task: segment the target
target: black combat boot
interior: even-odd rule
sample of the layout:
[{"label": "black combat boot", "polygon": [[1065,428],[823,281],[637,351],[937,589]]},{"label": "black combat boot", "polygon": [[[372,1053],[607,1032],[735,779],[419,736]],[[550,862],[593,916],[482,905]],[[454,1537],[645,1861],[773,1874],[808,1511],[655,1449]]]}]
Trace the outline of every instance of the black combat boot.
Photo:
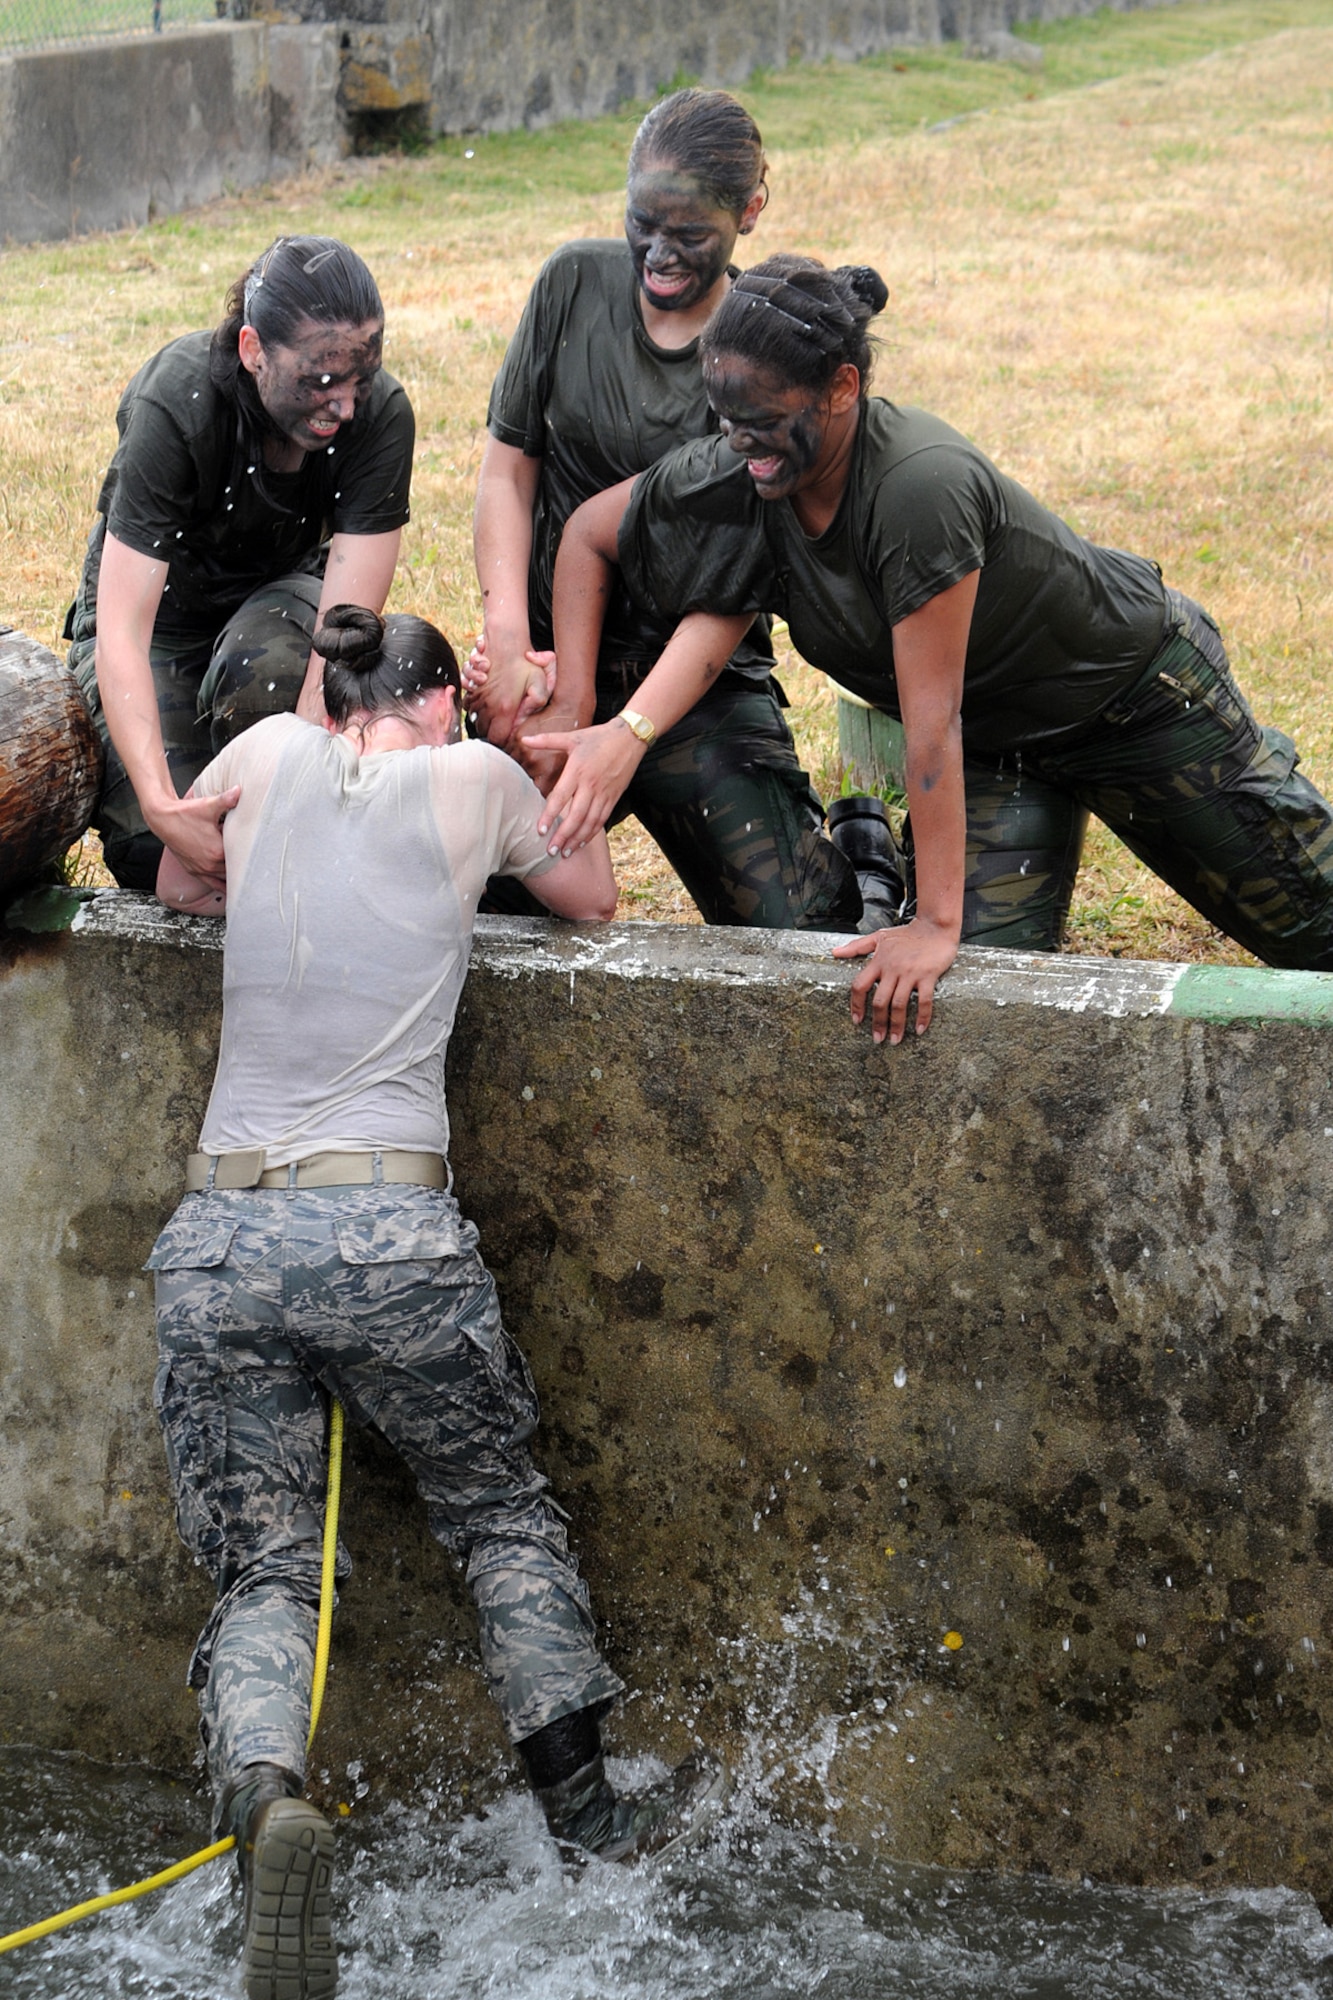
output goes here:
[{"label": "black combat boot", "polygon": [[852,864],[862,893],[863,917],[858,929],[864,934],[902,923],[906,888],[905,867],[882,800],[868,795],[854,795],[832,801],[826,816],[831,840]]},{"label": "black combat boot", "polygon": [[336,1952],[332,1937],[330,1903],[334,1831],[315,1807],[299,1797],[300,1783],[289,1772],[273,1765],[252,1765],[226,1789],[219,1811],[219,1825],[236,1836],[237,1858],[245,1895],[245,1929],[242,1968],[246,2000],[330,2000],[337,1983]]},{"label": "black combat boot", "polygon": [[584,1710],[559,1720],[518,1745],[550,1831],[566,1858],[628,1861],[649,1853],[664,1856],[698,1837],[717,1816],[730,1790],[729,1774],[717,1760],[701,1750],[685,1760],[665,1779],[637,1793],[618,1794],[606,1777],[595,1711]]}]

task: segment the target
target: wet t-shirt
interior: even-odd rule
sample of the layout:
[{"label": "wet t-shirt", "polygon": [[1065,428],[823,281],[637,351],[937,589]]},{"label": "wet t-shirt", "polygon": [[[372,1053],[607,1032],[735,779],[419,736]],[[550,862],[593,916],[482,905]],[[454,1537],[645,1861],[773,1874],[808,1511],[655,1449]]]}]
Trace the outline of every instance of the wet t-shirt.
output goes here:
[{"label": "wet t-shirt", "polygon": [[[697,341],[675,351],[660,347],[648,336],[639,310],[637,278],[625,243],[595,238],[562,245],[542,267],[492,389],[486,425],[496,440],[541,460],[529,580],[529,619],[534,645],[550,647],[552,584],[559,539],[570,514],[591,496],[636,475],[684,442],[716,430],[700,372]],[[673,621],[654,618],[619,590],[607,611],[601,658],[655,660],[672,633]],[[745,639],[731,662],[732,669],[761,680],[772,668],[765,628]]]},{"label": "wet t-shirt", "polygon": [[965,667],[961,722],[969,753],[1052,744],[1081,732],[1145,668],[1161,642],[1166,615],[1164,587],[1153,562],[1082,539],[940,418],[872,397],[861,412],[846,492],[827,531],[807,538],[788,500],[760,500],[743,461],[720,437],[685,447],[644,474],[636,486],[619,534],[622,572],[629,589],[660,618],[677,618],[696,608],[730,614],[760,608],[783,614],[800,654],[871,704],[899,716],[890,628],[976,570],[980,573]]},{"label": "wet t-shirt", "polygon": [[[255,441],[247,442],[236,405],[209,381],[209,332],[198,332],[173,341],[143,366],[124,391],[117,414],[119,441],[99,498],[99,524],[136,552],[169,562],[169,570],[154,628],[156,635],[211,638],[255,588],[287,573],[318,568],[322,546],[331,534],[374,535],[393,531],[407,523],[414,434],[412,405],[400,384],[380,370],[363,405],[326,448],[307,453],[298,472],[278,475],[265,467]],[[95,531],[80,597],[92,604],[102,536]]]},{"label": "wet t-shirt", "polygon": [[447,1152],[444,1057],[467,967],[478,897],[491,873],[531,877],[553,865],[536,826],[543,802],[534,785],[511,758],[480,741],[360,756],[350,741],[290,715],[264,718],[230,744],[193,783],[198,797],[241,785],[241,801],[223,825],[229,902],[224,957],[224,1016],[217,1071],[199,1143],[209,1153],[263,1146],[272,1167],[314,1151],[386,1148]]}]

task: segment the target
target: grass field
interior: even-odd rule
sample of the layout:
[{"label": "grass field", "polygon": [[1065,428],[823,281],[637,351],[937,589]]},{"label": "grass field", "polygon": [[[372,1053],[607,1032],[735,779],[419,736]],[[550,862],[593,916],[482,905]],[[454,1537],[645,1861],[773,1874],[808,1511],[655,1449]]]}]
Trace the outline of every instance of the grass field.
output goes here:
[{"label": "grass field", "polygon": [[[88,41],[113,33],[151,33],[153,29],[153,0],[0,0],[0,53],[30,47],[42,47],[73,40]],[[215,20],[218,12],[215,0],[161,0],[160,18],[164,28]]]},{"label": "grass field", "polygon": [[[1333,705],[1328,672],[1333,514],[1326,405],[1333,326],[1333,27],[1328,0],[1208,3],[1025,28],[1046,53],[1042,70],[969,61],[954,49],[908,49],[856,65],[818,65],[755,78],[743,91],[769,143],[773,200],[752,240],[755,258],[782,247],[878,266],[891,288],[876,386],[946,416],[1085,534],[1156,557],[1171,581],[1209,605],[1260,714],[1295,735],[1315,782],[1333,788]],[[125,234],[6,252],[0,262],[0,613],[35,636],[57,645],[123,384],[144,356],[174,334],[215,320],[227,282],[278,232],[324,229],[352,241],[375,270],[388,306],[387,363],[411,389],[420,425],[413,514],[394,598],[465,639],[478,622],[468,523],[489,383],[541,257],[563,237],[618,231],[624,155],[636,111],[588,124],[504,137],[445,140],[418,157],[369,159]],[[1098,828],[1091,838],[1072,920],[1070,948],[1162,957],[1241,958]],[[804,756],[825,796],[840,785],[832,698],[823,679],[793,661],[784,667]],[[626,914],[689,917],[687,901],[645,838],[618,835]]]}]

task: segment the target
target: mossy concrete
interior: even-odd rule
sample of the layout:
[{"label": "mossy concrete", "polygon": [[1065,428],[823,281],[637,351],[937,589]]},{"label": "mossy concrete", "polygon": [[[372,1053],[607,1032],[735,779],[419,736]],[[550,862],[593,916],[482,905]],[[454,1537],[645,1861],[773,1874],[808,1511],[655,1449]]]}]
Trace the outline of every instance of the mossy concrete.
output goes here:
[{"label": "mossy concrete", "polygon": [[[1333,1646],[1332,979],[1228,973],[1226,995],[1182,969],[970,951],[946,980],[931,1033],[893,1051],[852,1030],[830,939],[638,926],[589,931],[497,920],[481,926],[450,1064],[455,1173],[544,1396],[541,1456],[573,1521],[613,1661],[637,1693],[612,1726],[616,1745],[680,1754],[696,1734],[718,1743],[779,1808],[917,1860],[1155,1882],[1294,1883],[1333,1903],[1333,1858],[1320,1835],[1333,1795],[1326,1655]],[[218,1021],[219,929],[109,893],[70,937],[4,943],[0,977],[5,1263],[0,1283],[0,1534],[4,1546],[0,1737],[178,1766],[191,1757],[193,1708],[181,1676],[209,1589],[177,1549],[151,1405],[153,1342],[143,1256],[173,1202],[207,1091]],[[317,1765],[334,1797],[358,1757],[377,1799],[431,1776],[482,1799],[513,1771],[477,1668],[469,1604],[397,1465],[374,1441],[353,1441],[343,1515],[357,1573],[343,1591]]]}]

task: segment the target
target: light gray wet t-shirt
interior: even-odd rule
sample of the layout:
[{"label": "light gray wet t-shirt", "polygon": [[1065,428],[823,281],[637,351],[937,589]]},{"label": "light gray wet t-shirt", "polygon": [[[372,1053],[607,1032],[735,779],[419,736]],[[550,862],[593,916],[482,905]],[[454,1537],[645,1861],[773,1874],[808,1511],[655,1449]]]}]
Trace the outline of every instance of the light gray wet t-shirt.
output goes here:
[{"label": "light gray wet t-shirt", "polygon": [[537,825],[542,799],[526,774],[504,753],[480,742],[360,755],[350,742],[288,714],[263,720],[231,743],[194,783],[195,796],[214,795],[240,783],[241,801],[224,825],[228,889],[223,1028],[218,1066],[199,1144],[209,1153],[263,1146],[272,1167],[316,1151],[382,1148],[447,1152],[444,1057],[467,967],[477,902],[491,873],[531,876],[552,865]]}]

